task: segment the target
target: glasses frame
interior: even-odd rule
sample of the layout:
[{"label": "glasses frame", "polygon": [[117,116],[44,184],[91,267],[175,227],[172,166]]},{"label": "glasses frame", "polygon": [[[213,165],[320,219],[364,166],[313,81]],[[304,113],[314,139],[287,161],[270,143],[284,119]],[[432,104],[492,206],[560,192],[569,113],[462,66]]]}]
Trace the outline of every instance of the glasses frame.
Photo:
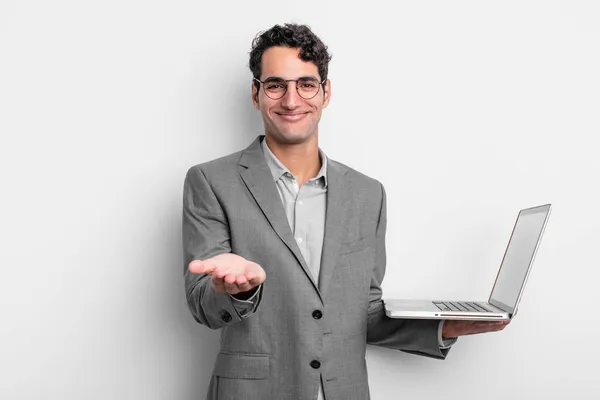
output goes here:
[{"label": "glasses frame", "polygon": [[[298,85],[298,81],[306,78],[307,77],[302,77],[298,79],[291,79],[275,78],[280,79],[286,83],[285,90],[281,96],[276,98],[271,97],[267,92],[266,87],[265,89],[265,84],[269,78],[264,81],[254,78],[252,79],[262,84],[263,90],[266,96],[273,100],[278,100],[282,98],[287,94],[288,88],[288,82],[295,82],[296,90],[299,96],[303,99],[308,100],[312,99],[316,97],[320,91],[320,87],[323,86],[323,91],[326,90],[324,86],[328,79],[319,82],[319,81],[315,79],[318,84],[319,89],[315,93],[312,97],[308,98],[301,95],[299,91]],[[272,82],[272,80],[268,82]]]}]

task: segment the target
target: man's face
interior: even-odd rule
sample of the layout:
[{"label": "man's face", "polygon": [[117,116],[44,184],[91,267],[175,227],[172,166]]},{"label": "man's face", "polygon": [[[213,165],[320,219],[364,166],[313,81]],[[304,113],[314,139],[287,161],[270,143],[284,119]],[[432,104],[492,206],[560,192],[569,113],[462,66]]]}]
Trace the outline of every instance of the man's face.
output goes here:
[{"label": "man's face", "polygon": [[[279,143],[295,144],[304,142],[318,134],[318,125],[323,109],[327,107],[330,97],[330,84],[328,80],[325,89],[325,96],[321,85],[316,96],[311,99],[302,98],[296,89],[296,82],[288,82],[287,91],[282,98],[275,100],[267,96],[264,90],[264,85],[260,83],[260,90],[256,89],[253,80],[252,89],[252,96],[255,107],[261,111],[266,133]],[[261,81],[276,77],[286,79],[298,79],[302,77],[315,77],[320,83],[321,79],[316,64],[299,59],[299,49],[276,46],[268,49],[262,54],[262,72],[260,77]]]}]

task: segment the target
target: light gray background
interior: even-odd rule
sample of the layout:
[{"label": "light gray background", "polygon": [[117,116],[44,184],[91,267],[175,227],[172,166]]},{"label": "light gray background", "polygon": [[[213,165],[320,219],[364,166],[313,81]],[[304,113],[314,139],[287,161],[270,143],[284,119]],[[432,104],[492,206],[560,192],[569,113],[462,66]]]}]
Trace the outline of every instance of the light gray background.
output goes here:
[{"label": "light gray background", "polygon": [[600,259],[598,252],[600,150],[600,5],[593,1],[523,1],[305,2],[95,1],[1,1],[0,6],[0,168],[1,172],[0,399],[203,399],[218,345],[218,334],[194,323],[186,307],[183,292],[180,222],[182,184],[187,167],[245,148],[262,129],[262,122],[250,99],[251,76],[246,64],[250,43],[257,32],[286,21],[308,23],[334,53],[330,68],[332,100],[320,124],[320,146],[332,157],[384,182],[388,195],[388,270],[383,295],[402,297],[487,298],[518,209],[552,201],[553,210],[517,319],[502,333],[460,339],[445,362],[372,347],[367,352],[372,399],[414,398],[427,399],[597,399],[600,395],[598,368],[600,322],[597,315]]}]

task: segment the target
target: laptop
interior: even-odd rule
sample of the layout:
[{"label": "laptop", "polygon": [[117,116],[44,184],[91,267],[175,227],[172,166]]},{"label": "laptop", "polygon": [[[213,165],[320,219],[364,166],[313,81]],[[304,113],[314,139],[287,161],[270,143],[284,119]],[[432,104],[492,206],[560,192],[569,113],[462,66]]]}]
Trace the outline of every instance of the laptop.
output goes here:
[{"label": "laptop", "polygon": [[472,301],[410,300],[396,299],[383,299],[387,316],[393,318],[416,319],[447,319],[470,320],[510,320],[516,315],[518,306],[522,295],[538,248],[551,211],[551,203],[521,210],[518,215],[506,249],[494,284],[488,302]]}]

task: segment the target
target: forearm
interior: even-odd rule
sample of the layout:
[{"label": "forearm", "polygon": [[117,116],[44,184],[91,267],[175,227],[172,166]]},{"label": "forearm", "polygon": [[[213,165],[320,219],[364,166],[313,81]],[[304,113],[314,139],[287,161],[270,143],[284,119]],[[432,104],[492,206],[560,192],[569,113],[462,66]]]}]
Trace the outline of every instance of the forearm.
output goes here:
[{"label": "forearm", "polygon": [[438,333],[439,327],[439,320],[397,319],[389,318],[385,313],[383,302],[379,300],[371,303],[369,307],[367,333],[367,343],[370,344],[388,348],[395,349],[418,355],[426,356],[438,359],[444,359],[448,353],[449,349],[440,348]]},{"label": "forearm", "polygon": [[[211,277],[208,275],[203,275],[193,281],[188,283],[186,278],[186,295],[188,306],[193,317],[198,323],[205,325],[212,329],[218,329],[224,326],[240,321],[241,319],[236,310],[228,293],[215,291],[211,283]],[[190,274],[192,279],[194,278],[193,274]]]}]

